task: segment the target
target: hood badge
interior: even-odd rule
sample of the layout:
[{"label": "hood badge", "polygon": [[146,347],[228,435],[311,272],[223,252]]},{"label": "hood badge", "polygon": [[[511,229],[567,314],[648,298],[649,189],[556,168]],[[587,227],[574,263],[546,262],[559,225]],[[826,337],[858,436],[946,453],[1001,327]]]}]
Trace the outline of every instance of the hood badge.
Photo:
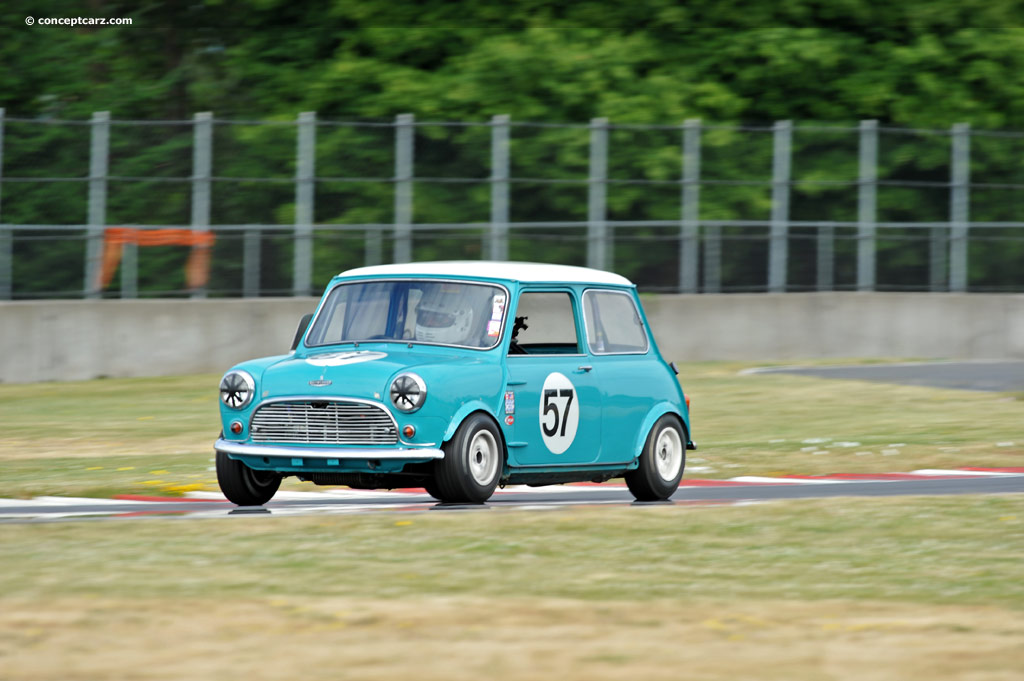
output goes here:
[{"label": "hood badge", "polygon": [[308,381],[308,384],[313,387],[321,387],[330,386],[332,383],[332,381],[321,378],[322,379]]}]

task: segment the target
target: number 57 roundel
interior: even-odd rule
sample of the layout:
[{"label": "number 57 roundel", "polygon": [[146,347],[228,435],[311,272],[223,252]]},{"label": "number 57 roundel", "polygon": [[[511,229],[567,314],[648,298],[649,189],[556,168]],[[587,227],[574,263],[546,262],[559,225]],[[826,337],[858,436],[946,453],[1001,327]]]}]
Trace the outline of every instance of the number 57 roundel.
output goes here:
[{"label": "number 57 roundel", "polygon": [[561,454],[570,447],[577,433],[580,412],[575,388],[571,381],[563,374],[556,372],[547,375],[541,392],[540,415],[540,424],[543,440],[547,448],[554,454]]}]

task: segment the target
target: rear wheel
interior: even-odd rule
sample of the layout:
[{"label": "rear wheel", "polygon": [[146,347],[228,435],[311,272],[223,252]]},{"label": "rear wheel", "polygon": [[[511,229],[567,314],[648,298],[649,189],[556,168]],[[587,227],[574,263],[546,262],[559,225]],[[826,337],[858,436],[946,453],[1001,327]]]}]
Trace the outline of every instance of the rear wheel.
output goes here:
[{"label": "rear wheel", "polygon": [[445,457],[435,463],[435,476],[432,484],[427,487],[429,493],[444,502],[453,503],[483,503],[492,495],[498,483],[504,463],[504,451],[500,434],[492,420],[482,413],[476,413],[467,418],[450,441],[444,444]]},{"label": "rear wheel", "polygon": [[276,493],[281,483],[281,474],[271,471],[259,471],[250,468],[243,463],[229,458],[227,454],[219,451],[216,454],[216,466],[218,481],[222,492],[229,501],[241,506],[259,506],[268,502]]},{"label": "rear wheel", "polygon": [[641,454],[638,468],[625,474],[627,486],[638,501],[649,501],[666,500],[677,490],[685,465],[685,438],[678,420],[672,415],[666,414],[657,421],[648,436]]}]

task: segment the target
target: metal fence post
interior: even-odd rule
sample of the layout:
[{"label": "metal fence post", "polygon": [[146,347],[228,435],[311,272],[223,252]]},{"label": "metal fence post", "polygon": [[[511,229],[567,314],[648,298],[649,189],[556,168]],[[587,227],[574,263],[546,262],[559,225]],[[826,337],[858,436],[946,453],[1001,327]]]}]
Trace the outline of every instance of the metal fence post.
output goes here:
[{"label": "metal fence post", "polygon": [[84,285],[83,289],[87,298],[99,298],[101,293],[99,286],[103,244],[103,232],[106,220],[106,203],[109,145],[109,136],[110,116],[109,112],[94,112],[91,121],[90,173],[89,178],[88,209],[88,220]]},{"label": "metal fence post", "polygon": [[773,167],[769,265],[768,272],[770,292],[785,292],[787,282],[789,213],[790,184],[791,172],[792,121],[776,121],[773,128]]},{"label": "metal fence post", "polygon": [[[262,268],[262,240],[264,232],[259,229],[245,229],[243,237],[243,254],[242,293],[243,297],[256,297],[260,296],[261,284],[260,280]],[[298,209],[296,205],[296,222]]]},{"label": "metal fence post", "polygon": [[138,245],[134,243],[128,243],[123,246],[121,265],[121,297],[126,298],[133,299],[138,297]]},{"label": "metal fence post", "polygon": [[680,247],[679,262],[679,289],[681,293],[698,293],[699,240],[699,214],[701,143],[701,119],[688,119],[683,123],[682,194]]},{"label": "metal fence post", "polygon": [[878,125],[876,120],[864,120],[859,123],[859,162],[858,195],[857,291],[874,291],[876,284],[876,251],[877,190],[878,172],[877,168],[878,152]]},{"label": "metal fence post", "polygon": [[817,250],[817,263],[816,274],[818,291],[831,291],[834,287],[834,251],[835,225],[831,223],[823,223],[818,225]]},{"label": "metal fence post", "polygon": [[508,237],[510,177],[509,136],[510,115],[496,115],[492,117],[491,140],[491,220],[487,251],[489,259],[495,261],[503,261],[508,259]]},{"label": "metal fence post", "polygon": [[950,238],[950,256],[949,289],[955,292],[966,292],[968,283],[968,241],[969,219],[970,145],[970,126],[967,122],[952,125],[951,152]]},{"label": "metal fence post", "polygon": [[312,240],[312,227],[314,220],[314,196],[316,112],[303,112],[299,114],[297,131],[296,192],[293,292],[297,296],[307,296],[311,294],[313,257]]},{"label": "metal fence post", "polygon": [[587,259],[588,267],[604,270],[610,267],[612,259],[610,251],[606,218],[607,163],[608,145],[608,118],[593,118],[590,124],[590,142],[588,200]]},{"label": "metal fence post", "polygon": [[398,263],[406,263],[412,260],[413,179],[414,171],[414,114],[399,114],[396,119],[395,191],[394,198],[394,233],[393,262]]},{"label": "metal fence post", "polygon": [[13,262],[13,231],[8,229],[4,228],[2,218],[3,160],[4,126],[5,109],[0,106],[0,300],[8,300],[12,298],[13,278],[12,268]]},{"label": "metal fence post", "polygon": [[[193,231],[202,232],[209,232],[211,196],[212,142],[212,112],[199,112],[194,115],[193,173],[192,180],[191,226]],[[192,291],[192,298],[204,298],[208,295],[205,287]]]},{"label": "metal fence post", "polygon": [[125,243],[122,247],[122,254],[120,266],[120,297],[123,299],[134,299],[138,297],[138,278],[139,256],[139,246],[135,243]]},{"label": "metal fence post", "polygon": [[247,298],[260,296],[261,284],[260,280],[262,268],[262,241],[264,233],[261,229],[244,229],[242,252],[242,295]]}]

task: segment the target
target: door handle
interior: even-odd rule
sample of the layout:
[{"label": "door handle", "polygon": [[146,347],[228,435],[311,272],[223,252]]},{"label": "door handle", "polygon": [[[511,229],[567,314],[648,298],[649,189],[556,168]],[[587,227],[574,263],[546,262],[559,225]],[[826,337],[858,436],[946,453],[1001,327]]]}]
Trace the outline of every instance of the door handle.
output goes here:
[{"label": "door handle", "polygon": [[578,371],[583,372],[588,372],[592,371],[593,367],[590,365],[584,365],[578,367]]}]

